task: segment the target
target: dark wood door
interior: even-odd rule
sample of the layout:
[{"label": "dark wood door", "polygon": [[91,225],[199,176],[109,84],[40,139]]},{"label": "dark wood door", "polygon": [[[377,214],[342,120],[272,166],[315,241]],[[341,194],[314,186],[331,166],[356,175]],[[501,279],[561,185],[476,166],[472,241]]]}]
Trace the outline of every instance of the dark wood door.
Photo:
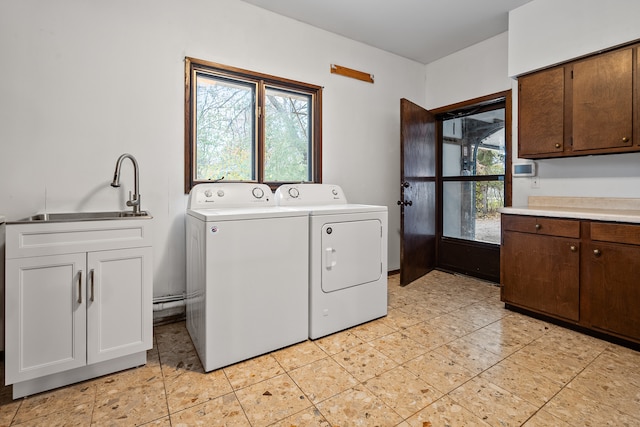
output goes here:
[{"label": "dark wood door", "polygon": [[640,260],[640,246],[597,242],[591,242],[584,247],[583,256],[583,282],[589,303],[589,313],[588,326],[636,340],[640,339],[640,310],[638,310],[638,301],[640,301],[640,285],[638,279],[638,260]]},{"label": "dark wood door", "polygon": [[400,280],[402,287],[436,268],[436,130],[436,120],[434,115],[427,110],[405,99],[401,99],[401,198],[399,202],[401,211],[401,260]]},{"label": "dark wood door", "polygon": [[632,135],[632,106],[633,102],[632,61],[633,57],[632,49],[628,48],[590,58],[575,64],[573,70],[573,151],[626,147],[633,146]]},{"label": "dark wood door", "polygon": [[540,312],[575,321],[579,321],[579,269],[580,263],[579,240],[509,231],[504,231],[501,249],[501,295],[502,301]]},{"label": "dark wood door", "polygon": [[519,90],[518,97],[518,118],[519,122],[518,133],[518,153],[521,157],[552,153],[561,153],[564,148],[564,86],[565,72],[564,67],[557,67],[522,77],[518,79]]}]

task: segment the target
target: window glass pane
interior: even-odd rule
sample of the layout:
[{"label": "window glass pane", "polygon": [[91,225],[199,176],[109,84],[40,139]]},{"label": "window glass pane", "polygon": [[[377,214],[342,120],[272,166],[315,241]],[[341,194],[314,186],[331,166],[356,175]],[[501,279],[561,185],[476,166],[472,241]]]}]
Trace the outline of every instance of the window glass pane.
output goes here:
[{"label": "window glass pane", "polygon": [[500,215],[497,209],[504,205],[504,181],[457,181],[457,182],[443,182],[443,236],[499,244],[500,240]]},{"label": "window glass pane", "polygon": [[311,180],[311,128],[310,123],[312,99],[310,95],[294,93],[271,88],[267,88],[265,103],[265,131],[264,180],[269,182],[280,181],[291,181],[298,182]]},{"label": "window glass pane", "polygon": [[227,180],[256,180],[255,165],[255,84],[202,74],[196,74],[196,157],[195,180],[214,180],[223,177]]},{"label": "window glass pane", "polygon": [[443,176],[449,176],[504,175],[505,161],[505,109],[500,109],[449,119],[443,121]]}]

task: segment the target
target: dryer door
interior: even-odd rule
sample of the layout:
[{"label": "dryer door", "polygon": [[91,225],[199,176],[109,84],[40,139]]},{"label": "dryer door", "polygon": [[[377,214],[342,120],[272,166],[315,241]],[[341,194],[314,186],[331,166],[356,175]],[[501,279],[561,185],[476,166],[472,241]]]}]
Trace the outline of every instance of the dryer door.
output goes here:
[{"label": "dryer door", "polygon": [[358,221],[327,223],[322,226],[322,290],[327,293],[346,288],[377,281],[382,273],[382,223],[376,219]]}]

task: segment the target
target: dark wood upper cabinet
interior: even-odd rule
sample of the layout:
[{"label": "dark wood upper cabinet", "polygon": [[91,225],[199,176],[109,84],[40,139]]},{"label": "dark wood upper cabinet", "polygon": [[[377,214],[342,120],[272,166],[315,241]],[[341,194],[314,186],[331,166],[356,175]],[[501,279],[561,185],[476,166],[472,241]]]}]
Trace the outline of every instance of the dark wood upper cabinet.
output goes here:
[{"label": "dark wood upper cabinet", "polygon": [[640,80],[638,52],[640,47],[636,44],[519,77],[519,120],[518,156],[522,158],[547,158],[640,151],[640,138],[638,134],[640,115],[637,111]]},{"label": "dark wood upper cabinet", "polygon": [[573,151],[591,150],[624,147],[629,147],[633,145],[633,134],[632,130],[633,114],[633,49],[629,48],[607,53],[573,64]]},{"label": "dark wood upper cabinet", "polygon": [[528,155],[541,155],[551,153],[561,153],[564,149],[564,67],[558,67],[521,77],[518,83],[519,94],[518,115],[519,120],[518,135],[518,148],[519,158]]}]

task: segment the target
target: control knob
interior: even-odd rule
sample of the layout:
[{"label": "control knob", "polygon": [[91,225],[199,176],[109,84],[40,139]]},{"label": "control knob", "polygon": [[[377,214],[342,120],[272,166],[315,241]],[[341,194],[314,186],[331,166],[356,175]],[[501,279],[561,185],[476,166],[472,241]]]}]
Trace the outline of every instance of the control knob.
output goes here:
[{"label": "control knob", "polygon": [[299,195],[299,190],[296,188],[294,187],[290,187],[288,191],[289,195],[293,198],[297,198]]},{"label": "control knob", "polygon": [[210,198],[212,195],[212,191],[210,190],[205,190],[204,195],[206,196],[204,197]]},{"label": "control knob", "polygon": [[252,193],[254,197],[259,199],[263,197],[264,196],[264,192],[261,188],[257,187],[255,187],[254,189],[253,187]]}]

